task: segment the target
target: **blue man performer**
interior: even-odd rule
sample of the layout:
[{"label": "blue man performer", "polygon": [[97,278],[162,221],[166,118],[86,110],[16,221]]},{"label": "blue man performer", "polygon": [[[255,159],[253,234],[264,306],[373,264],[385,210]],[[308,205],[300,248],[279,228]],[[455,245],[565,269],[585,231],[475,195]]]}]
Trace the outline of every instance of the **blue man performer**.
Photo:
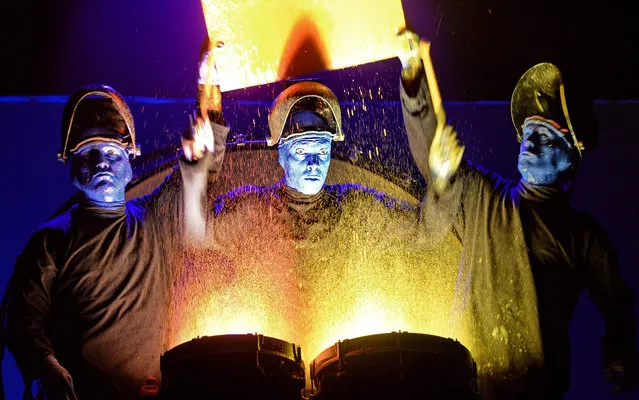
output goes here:
[{"label": "blue man performer", "polygon": [[[188,213],[190,198],[202,198],[206,183],[214,146],[213,131],[222,151],[228,129],[203,116],[198,119],[198,126],[208,126],[182,139],[187,158],[180,161],[180,169],[173,172],[161,186],[142,198],[125,201],[125,188],[132,178],[131,160],[138,154],[132,115],[123,97],[110,86],[93,85],[80,89],[68,99],[62,119],[62,149],[58,159],[70,163],[70,178],[81,194],[78,204],[47,222],[36,230],[17,259],[14,272],[5,296],[7,309],[6,341],[23,375],[29,397],[31,381],[38,380],[46,399],[135,399],[148,376],[160,377],[159,360],[165,345],[165,323],[174,274],[174,261],[179,248],[190,234],[197,234],[203,227],[183,227],[189,224]],[[200,212],[199,204],[190,214]]]},{"label": "blue man performer", "polygon": [[425,219],[438,222],[430,225],[451,228],[463,245],[463,255],[458,277],[458,321],[468,334],[461,342],[469,347],[478,364],[482,393],[487,398],[560,398],[570,386],[570,348],[568,327],[581,292],[586,290],[602,314],[605,324],[605,331],[602,341],[605,375],[614,381],[617,389],[627,389],[633,384],[636,362],[635,324],[632,312],[634,297],[622,280],[614,250],[602,227],[590,216],[576,211],[569,203],[569,194],[581,157],[594,147],[598,131],[591,104],[578,93],[578,87],[566,85],[561,71],[554,64],[542,63],[531,68],[520,79],[512,95],[511,113],[521,146],[518,161],[519,181],[506,180],[476,165],[461,159],[463,149],[451,127],[436,130],[432,110],[426,100],[429,90],[426,78],[410,92],[403,92],[404,117],[411,147],[429,156],[418,161],[430,181],[430,195],[423,209]]}]

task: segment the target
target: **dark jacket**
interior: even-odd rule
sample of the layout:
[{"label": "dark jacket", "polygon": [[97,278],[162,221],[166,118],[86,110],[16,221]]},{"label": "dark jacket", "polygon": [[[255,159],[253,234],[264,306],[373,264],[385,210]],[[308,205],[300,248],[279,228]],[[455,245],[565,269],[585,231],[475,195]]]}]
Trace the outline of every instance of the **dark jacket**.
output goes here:
[{"label": "dark jacket", "polygon": [[[463,245],[463,254],[457,280],[465,285],[456,294],[457,311],[464,341],[476,358],[486,394],[495,389],[495,396],[509,396],[499,390],[555,397],[565,392],[570,384],[570,351],[568,329],[580,292],[586,289],[604,317],[606,332],[603,337],[604,355],[624,355],[631,363],[635,353],[635,326],[632,314],[633,296],[621,279],[614,250],[602,228],[590,217],[573,209],[564,193],[550,188],[533,187],[525,183],[506,180],[471,163],[462,162],[458,172],[445,192],[440,195],[431,194],[422,210],[424,220],[431,221],[430,227],[439,230],[451,229]],[[412,94],[402,90],[402,100],[407,132],[414,154],[425,154],[418,166],[425,174],[429,174],[427,159],[434,132],[434,119],[430,106],[426,80]]]}]

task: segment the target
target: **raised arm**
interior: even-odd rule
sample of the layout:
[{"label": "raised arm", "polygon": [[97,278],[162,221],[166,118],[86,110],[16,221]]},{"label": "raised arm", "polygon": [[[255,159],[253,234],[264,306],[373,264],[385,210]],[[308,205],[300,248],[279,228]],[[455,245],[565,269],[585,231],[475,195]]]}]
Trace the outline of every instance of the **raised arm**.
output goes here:
[{"label": "raised arm", "polygon": [[[186,242],[200,245],[205,242],[208,211],[207,183],[215,178],[220,171],[224,156],[228,131],[222,110],[222,99],[217,70],[214,58],[215,49],[221,46],[213,46],[207,37],[202,45],[198,67],[198,92],[196,100],[196,118],[191,120],[191,135],[182,136],[182,145],[186,162],[181,162],[180,166],[184,176],[184,224]],[[193,168],[188,166],[199,160],[200,164],[205,162],[205,167]]]},{"label": "raised arm", "polygon": [[399,33],[399,38],[406,42],[407,51],[399,55],[402,65],[400,85],[400,96],[404,122],[412,156],[418,168],[426,181],[430,182],[430,169],[428,163],[428,156],[437,125],[437,121],[433,106],[424,68],[424,63],[421,57],[419,45],[419,38],[415,33],[405,30]]},{"label": "raised arm", "polygon": [[[424,243],[438,244],[447,233],[453,229],[458,219],[458,212],[461,206],[461,182],[453,188],[450,187],[461,162],[464,148],[458,140],[454,129],[446,123],[446,118],[430,55],[430,43],[420,39],[415,33],[405,30],[399,33],[400,39],[407,41],[409,51],[399,55],[402,65],[400,92],[404,121],[411,152],[417,166],[428,184],[429,194],[422,202],[419,233]],[[459,237],[462,230],[458,228],[457,232]]]},{"label": "raised arm", "polygon": [[400,39],[407,41],[408,50],[399,56],[402,64],[400,92],[404,119],[412,155],[420,171],[430,186],[435,185],[438,192],[442,191],[455,173],[460,163],[464,148],[456,139],[456,134],[452,128],[446,124],[446,117],[433,66],[430,56],[430,43],[422,40],[414,33],[408,30],[404,30],[399,33]]}]

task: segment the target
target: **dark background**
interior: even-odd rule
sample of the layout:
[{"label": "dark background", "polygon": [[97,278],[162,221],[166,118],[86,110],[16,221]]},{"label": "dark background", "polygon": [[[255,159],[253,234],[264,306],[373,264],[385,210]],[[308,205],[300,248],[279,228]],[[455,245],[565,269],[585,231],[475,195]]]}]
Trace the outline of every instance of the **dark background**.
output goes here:
[{"label": "dark background", "polygon": [[[419,33],[433,42],[432,52],[445,100],[507,100],[518,77],[529,67],[543,60],[562,64],[562,68],[576,70],[592,87],[596,99],[631,99],[639,97],[639,62],[636,55],[637,35],[637,14],[627,0],[593,1],[563,0],[403,0],[407,22]],[[86,82],[107,81],[124,93],[137,96],[180,97],[195,94],[190,80],[194,73],[194,60],[205,31],[200,4],[198,0],[113,0],[104,2],[71,0],[60,2],[36,0],[32,1],[4,1],[1,10],[3,77],[0,81],[0,95],[17,94],[68,94]]]},{"label": "dark background", "polygon": [[[0,81],[0,132],[4,145],[4,160],[0,173],[2,208],[0,227],[0,291],[4,289],[15,259],[33,230],[44,221],[74,192],[66,169],[54,161],[59,147],[59,120],[66,97],[84,83],[106,82],[124,93],[131,105],[144,155],[176,142],[176,130],[183,126],[193,102],[195,65],[201,39],[206,31],[198,0],[151,0],[95,2],[72,0],[58,3],[39,1],[4,3],[0,6],[0,39],[3,77]],[[573,196],[575,207],[593,215],[604,226],[618,251],[623,276],[635,292],[639,292],[636,251],[639,247],[639,191],[637,184],[636,150],[639,146],[636,117],[639,113],[639,80],[634,77],[639,68],[635,55],[637,16],[620,1],[600,2],[555,1],[430,1],[404,0],[405,13],[414,30],[433,41],[433,58],[449,118],[457,126],[468,150],[466,156],[509,178],[517,178],[516,164],[517,144],[510,120],[508,99],[519,76],[529,67],[541,61],[555,62],[590,87],[602,132],[599,145],[583,162]],[[345,117],[346,146],[364,149],[373,143],[381,142],[380,164],[406,164],[397,168],[415,172],[405,143],[396,87],[400,64],[395,60],[349,71],[324,74],[325,83],[334,89],[344,108],[350,108],[354,114]],[[599,342],[603,321],[588,298],[583,295],[571,325],[573,383],[567,399],[608,399],[608,389],[599,372]],[[225,96],[225,114],[233,126],[232,135],[264,136],[266,124],[264,111],[280,87],[274,85]],[[20,376],[8,355],[3,373],[9,399],[18,399],[21,388]],[[362,110],[358,89],[379,87],[387,100],[367,101],[368,111]],[[637,389],[621,399],[638,398]],[[145,165],[138,165],[135,171],[145,171]]]}]

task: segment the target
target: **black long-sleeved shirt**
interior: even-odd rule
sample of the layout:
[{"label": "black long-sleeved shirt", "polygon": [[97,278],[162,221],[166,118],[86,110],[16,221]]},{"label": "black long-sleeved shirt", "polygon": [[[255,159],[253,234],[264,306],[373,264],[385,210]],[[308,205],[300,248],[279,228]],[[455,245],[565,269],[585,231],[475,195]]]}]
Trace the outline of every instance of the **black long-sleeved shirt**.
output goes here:
[{"label": "black long-sleeved shirt", "polygon": [[27,381],[41,378],[45,357],[52,354],[71,373],[79,399],[125,399],[138,397],[140,387],[149,376],[160,378],[160,354],[165,351],[167,316],[177,264],[180,260],[183,220],[183,196],[187,190],[205,191],[208,167],[219,172],[228,127],[214,126],[217,155],[204,162],[194,163],[181,162],[179,171],[175,171],[153,192],[141,198],[128,201],[118,209],[103,209],[80,203],[41,226],[32,236],[17,260],[7,293],[7,315],[6,338],[8,346]]},{"label": "black long-sleeved shirt", "polygon": [[110,211],[80,204],[45,224],[36,231],[17,260],[11,283],[7,317],[7,344],[24,376],[29,380],[41,378],[45,355],[53,355],[72,375],[78,396],[84,398],[134,398],[147,376],[159,377],[159,358],[163,349],[164,319],[168,305],[171,286],[172,252],[176,244],[166,231],[179,232],[179,200],[176,195],[181,183],[174,178],[165,183],[165,187],[144,198],[127,202],[125,206]]},{"label": "black long-sleeved shirt", "polygon": [[[456,295],[456,310],[459,315],[460,336],[476,358],[486,395],[498,398],[520,392],[547,397],[559,396],[568,389],[570,382],[570,353],[568,327],[581,291],[586,289],[604,318],[606,331],[603,340],[605,356],[625,358],[631,363],[635,353],[635,328],[632,310],[634,298],[622,280],[613,248],[604,231],[592,218],[573,209],[564,193],[551,188],[536,187],[520,182],[506,180],[471,163],[463,163],[445,192],[439,195],[431,193],[422,210],[422,219],[429,221],[428,227],[438,230],[452,229],[463,245],[458,281],[461,285]],[[418,89],[408,94],[402,89],[403,112],[410,144],[420,170],[429,178],[428,156],[435,126],[426,81],[422,80]],[[440,232],[430,232],[437,237]]]}]

